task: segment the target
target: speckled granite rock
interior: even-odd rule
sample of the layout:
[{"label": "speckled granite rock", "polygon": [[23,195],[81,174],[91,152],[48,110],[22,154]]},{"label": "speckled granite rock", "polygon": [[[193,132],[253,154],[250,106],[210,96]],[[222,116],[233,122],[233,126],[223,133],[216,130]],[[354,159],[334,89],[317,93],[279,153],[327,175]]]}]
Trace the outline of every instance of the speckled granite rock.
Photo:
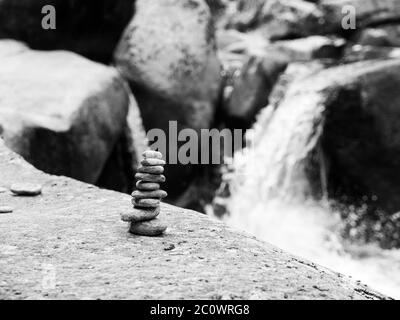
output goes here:
[{"label": "speckled granite rock", "polygon": [[[112,191],[102,190],[90,185],[67,178],[48,175],[39,171],[5,148],[0,140],[0,180],[5,187],[17,182],[40,183],[43,187],[43,197],[13,197],[8,193],[0,193],[0,200],[15,208],[13,214],[0,216],[0,299],[151,299],[286,299],[380,299],[385,297],[364,286],[352,283],[346,277],[290,255],[260,240],[235,230],[196,212],[162,204],[161,209],[169,228],[163,237],[152,238],[135,236],[126,232],[126,223],[120,220],[120,213],[131,209],[130,196]],[[54,281],[45,281],[51,276]]]}]

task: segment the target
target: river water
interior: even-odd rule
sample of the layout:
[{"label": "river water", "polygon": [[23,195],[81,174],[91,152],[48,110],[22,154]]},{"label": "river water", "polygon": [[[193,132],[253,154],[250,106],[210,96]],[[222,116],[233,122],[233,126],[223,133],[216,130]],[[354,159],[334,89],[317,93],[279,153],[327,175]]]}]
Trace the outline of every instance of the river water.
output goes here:
[{"label": "river water", "polygon": [[[318,162],[310,164],[310,154],[318,150],[319,139],[322,133],[324,121],[324,106],[318,93],[308,92],[303,95],[290,92],[275,111],[271,106],[263,109],[256,123],[251,140],[252,146],[235,155],[233,177],[231,181],[231,196],[228,200],[228,215],[223,218],[229,223],[289,252],[351,277],[355,280],[359,280],[384,294],[400,299],[400,250],[385,250],[374,244],[350,243],[341,237],[342,221],[339,213],[332,209],[325,193],[326,184],[323,155]],[[311,164],[320,175],[316,178],[322,192],[317,199],[314,195],[312,183],[307,173]]]}]

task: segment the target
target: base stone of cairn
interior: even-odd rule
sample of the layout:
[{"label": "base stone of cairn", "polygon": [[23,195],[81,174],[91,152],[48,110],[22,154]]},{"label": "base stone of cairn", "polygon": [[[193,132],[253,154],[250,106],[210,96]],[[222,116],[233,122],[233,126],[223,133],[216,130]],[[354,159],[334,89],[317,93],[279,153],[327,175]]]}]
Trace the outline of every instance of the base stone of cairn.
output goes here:
[{"label": "base stone of cairn", "polygon": [[162,234],[166,231],[167,227],[158,217],[160,213],[160,201],[168,195],[165,191],[160,189],[160,183],[165,182],[165,176],[163,175],[165,162],[162,158],[162,154],[156,151],[148,150],[143,153],[143,159],[134,178],[138,179],[136,186],[137,190],[132,193],[132,202],[134,209],[130,212],[124,213],[120,216],[122,220],[130,223],[130,233],[143,236],[157,236]]}]

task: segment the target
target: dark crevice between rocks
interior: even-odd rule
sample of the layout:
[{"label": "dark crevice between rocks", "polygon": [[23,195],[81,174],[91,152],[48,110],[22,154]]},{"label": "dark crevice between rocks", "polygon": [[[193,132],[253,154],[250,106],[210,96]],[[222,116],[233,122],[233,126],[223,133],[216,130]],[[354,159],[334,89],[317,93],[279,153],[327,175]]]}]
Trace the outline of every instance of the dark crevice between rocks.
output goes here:
[{"label": "dark crevice between rocks", "polygon": [[134,180],[135,169],[134,167],[138,160],[134,158],[133,152],[130,152],[130,140],[126,131],[129,129],[125,129],[119,140],[116,143],[112,152],[105,165],[96,185],[102,188],[108,189],[125,193],[131,193],[133,190],[135,181]]},{"label": "dark crevice between rocks", "polygon": [[[42,50],[71,50],[90,59],[108,64],[112,58],[113,52],[122,32],[134,14],[134,0],[124,0],[120,1],[108,0],[40,0],[36,1],[29,1],[29,5],[20,1],[0,1],[0,38],[11,38],[25,42],[33,49]],[[56,30],[43,30],[41,26],[42,17],[41,10],[44,5],[53,5],[56,9]]]},{"label": "dark crevice between rocks", "polygon": [[377,242],[384,248],[400,248],[400,218],[396,213],[400,208],[400,200],[398,196],[398,182],[400,178],[400,164],[393,160],[393,155],[389,155],[383,146],[379,131],[377,127],[376,118],[368,112],[368,106],[362,95],[362,88],[358,86],[340,88],[331,101],[327,106],[326,122],[324,132],[321,140],[323,151],[329,163],[327,177],[329,198],[333,200],[331,205],[342,214],[344,224],[343,233],[344,237],[354,242]]}]

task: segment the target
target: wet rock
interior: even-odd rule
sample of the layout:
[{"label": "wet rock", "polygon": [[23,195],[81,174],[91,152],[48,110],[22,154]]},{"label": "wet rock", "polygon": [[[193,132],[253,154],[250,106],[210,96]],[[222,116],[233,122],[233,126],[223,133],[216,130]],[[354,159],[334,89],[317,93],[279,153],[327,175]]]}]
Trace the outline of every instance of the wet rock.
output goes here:
[{"label": "wet rock", "polygon": [[[216,107],[219,101],[221,88],[221,70],[220,63],[217,57],[212,19],[209,8],[203,0],[137,0],[136,5],[136,13],[131,22],[125,31],[115,52],[115,63],[117,67],[126,78],[130,80],[131,87],[140,107],[144,125],[147,130],[158,128],[169,134],[169,121],[177,121],[178,131],[185,128],[201,129],[210,127],[214,119]],[[165,187],[173,198],[178,196],[188,185],[194,174],[194,166],[167,164],[167,173],[168,181]]]},{"label": "wet rock", "polygon": [[[0,42],[0,55],[2,63],[0,69],[0,125],[3,129],[2,135],[7,145],[37,167],[49,173],[68,176],[91,183],[97,182],[107,161],[126,126],[129,103],[129,98],[126,86],[115,69],[98,64],[68,52],[46,52],[30,50],[17,42],[4,40]],[[11,49],[19,54],[10,54]]]},{"label": "wet rock", "polygon": [[343,62],[347,63],[351,63],[360,61],[371,60],[379,60],[393,59],[400,58],[400,48],[386,47],[369,46],[353,45],[355,46],[350,46],[346,48],[343,58]]},{"label": "wet rock", "polygon": [[236,10],[232,13],[230,18],[227,24],[228,27],[235,28],[241,31],[245,31],[252,27],[256,27],[260,17],[262,9],[265,4],[266,0],[256,0],[252,1],[244,0],[237,0],[236,3]]},{"label": "wet rock", "polygon": [[42,187],[40,184],[28,183],[14,183],[16,184],[12,184],[10,188],[11,192],[15,194],[15,195],[24,196],[35,196],[40,195],[42,191]]},{"label": "wet rock", "polygon": [[[28,43],[33,49],[48,50],[55,50],[62,49],[76,52],[88,58],[106,63],[110,62],[113,52],[122,32],[134,13],[133,0],[104,0],[100,1],[84,0],[77,1],[73,0],[0,0],[0,38],[7,38],[19,40]],[[56,10],[56,29],[46,30],[42,29],[42,20],[45,15],[40,13],[45,5],[53,5]]]},{"label": "wet rock", "polygon": [[166,224],[165,224],[157,218],[150,221],[143,222],[137,223],[131,223],[130,230],[130,232],[137,235],[146,236],[157,236],[161,235],[165,232],[167,228]]},{"label": "wet rock", "polygon": [[[130,219],[131,223],[130,232],[137,235],[156,236],[163,233],[167,227],[159,223],[159,220],[154,220],[158,215],[160,211],[160,201],[167,196],[166,192],[162,190],[145,191],[139,190],[144,188],[143,185],[148,189],[150,187],[159,189],[159,184],[149,182],[145,175],[148,175],[145,169],[153,169],[151,176],[155,177],[162,178],[163,166],[154,166],[146,164],[138,168],[139,173],[136,175],[143,175],[143,179],[138,182],[139,189],[135,191],[131,194],[132,198],[132,203],[136,211],[133,216],[128,214],[122,217],[122,220]],[[152,150],[148,150],[143,153],[144,158],[150,160],[160,160],[162,157],[162,153]],[[144,223],[141,221],[147,221]]]},{"label": "wet rock", "polygon": [[132,197],[139,200],[140,199],[152,198],[161,199],[162,199],[168,196],[166,192],[162,190],[150,191],[137,191],[137,190],[132,193]]},{"label": "wet rock", "polygon": [[1,206],[0,204],[0,214],[3,214],[12,213],[14,209],[12,207],[6,206]]},{"label": "wet rock", "polygon": [[378,26],[371,28],[367,28],[360,31],[355,40],[359,44],[365,46],[387,46],[400,47],[400,24],[390,24],[388,25]]},{"label": "wet rock", "polygon": [[298,39],[273,42],[273,46],[276,51],[288,56],[289,60],[294,61],[310,61],[314,59],[339,59],[342,55],[346,42],[343,38],[320,36],[316,35]]}]

